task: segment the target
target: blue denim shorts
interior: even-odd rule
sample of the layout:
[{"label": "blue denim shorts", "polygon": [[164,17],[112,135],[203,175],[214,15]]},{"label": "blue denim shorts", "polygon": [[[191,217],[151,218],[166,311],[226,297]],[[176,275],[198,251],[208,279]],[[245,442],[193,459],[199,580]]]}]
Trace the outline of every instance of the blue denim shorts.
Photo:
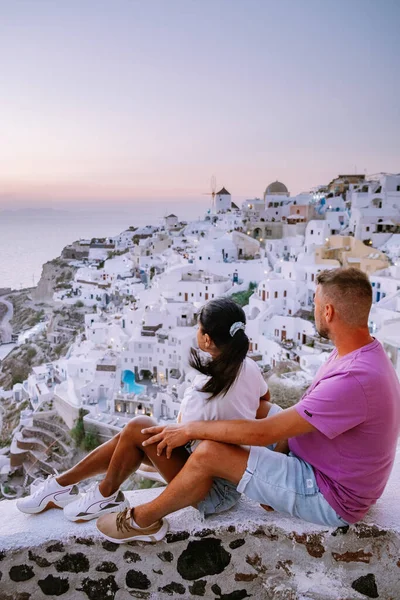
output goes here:
[{"label": "blue denim shorts", "polygon": [[278,512],[297,517],[313,523],[334,527],[349,525],[335,511],[325,499],[318,487],[312,466],[293,454],[286,455],[264,447],[251,447],[246,469],[237,487],[237,491],[260,503],[268,505]]},{"label": "blue denim shorts", "polygon": [[[197,508],[203,518],[209,516],[231,509],[237,503],[241,496],[241,495],[236,489],[237,486],[228,480],[221,478],[215,478],[212,486],[204,500],[197,504]],[[190,443],[185,447],[189,454],[193,452],[193,447]]]},{"label": "blue denim shorts", "polygon": [[[205,499],[198,504],[197,507],[203,518],[209,516],[226,511],[235,506],[242,494],[237,490],[237,486],[228,480],[221,478],[215,478],[212,486]],[[269,417],[283,410],[279,405],[272,405],[269,412],[268,417]],[[186,448],[190,455],[194,447],[198,444],[188,444]],[[274,449],[276,444],[272,444],[269,448]]]},{"label": "blue denim shorts", "polygon": [[[237,486],[227,480],[219,478],[214,479],[213,485],[206,497],[197,507],[204,517],[231,509],[238,501],[242,493],[251,499],[259,503],[268,505],[278,512],[297,517],[307,521],[332,527],[341,527],[349,524],[340,517],[325,499],[318,487],[312,466],[292,453],[286,454],[274,452],[275,444],[268,447],[251,447],[245,472]],[[272,405],[267,418],[283,410],[277,405]]]},{"label": "blue denim shorts", "polygon": [[[348,525],[334,510],[325,499],[318,487],[312,466],[292,453],[286,454],[274,452],[275,444],[267,447],[251,447],[246,469],[237,487],[237,491],[258,502],[269,506],[278,512],[297,517],[313,523],[336,527]],[[273,405],[269,412],[268,417],[281,412],[282,408],[277,405]]]}]

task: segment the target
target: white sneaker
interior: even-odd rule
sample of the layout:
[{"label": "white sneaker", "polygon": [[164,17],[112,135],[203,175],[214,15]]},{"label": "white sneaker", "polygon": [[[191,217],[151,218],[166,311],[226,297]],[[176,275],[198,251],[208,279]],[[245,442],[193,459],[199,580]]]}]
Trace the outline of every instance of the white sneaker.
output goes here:
[{"label": "white sneaker", "polygon": [[122,511],[130,506],[122,491],[119,490],[109,497],[105,498],[99,490],[98,484],[94,484],[87,492],[74,502],[65,507],[64,512],[65,517],[71,521],[86,521],[97,518],[105,514]]},{"label": "white sneaker", "polygon": [[50,476],[42,482],[36,480],[34,486],[30,489],[34,492],[28,496],[17,500],[16,505],[21,512],[29,514],[36,514],[44,511],[50,508],[63,508],[72,502],[76,500],[79,495],[79,490],[76,485],[62,486],[57,482],[55,476]]}]

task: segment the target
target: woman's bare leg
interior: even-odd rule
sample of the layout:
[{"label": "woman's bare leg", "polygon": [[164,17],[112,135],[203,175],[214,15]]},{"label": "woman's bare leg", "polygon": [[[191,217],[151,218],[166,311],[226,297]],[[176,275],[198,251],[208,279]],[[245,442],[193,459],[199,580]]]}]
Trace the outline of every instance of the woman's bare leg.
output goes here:
[{"label": "woman's bare leg", "polygon": [[78,483],[86,479],[106,472],[110,463],[113,454],[118,444],[121,433],[119,433],[110,440],[106,442],[94,450],[74,466],[70,469],[56,478],[58,483],[63,486],[66,486]]},{"label": "woman's bare leg", "polygon": [[[237,485],[242,477],[247,465],[249,452],[238,446],[211,441],[203,441],[189,458],[186,464],[168,486],[153,500],[145,504],[134,507],[133,512],[133,518],[140,527],[147,527],[163,517],[175,511],[188,506],[197,506],[199,502],[205,498],[212,485],[214,477],[222,477]],[[154,444],[156,450],[157,444]]]},{"label": "woman's bare leg", "polygon": [[179,448],[174,451],[170,459],[166,459],[165,455],[158,458],[155,446],[142,447],[142,442],[150,436],[141,434],[142,429],[156,424],[153,420],[144,416],[132,419],[119,434],[92,452],[71,469],[56,478],[58,482],[62,486],[70,485],[99,474],[106,473],[106,477],[99,485],[100,491],[106,498],[116,492],[123,481],[140,466],[141,462],[154,465],[161,474],[167,481],[171,481],[184,465],[188,457],[188,453],[183,448]]},{"label": "woman's bare leg", "polygon": [[157,448],[155,445],[143,447],[142,442],[151,436],[142,434],[142,429],[156,424],[150,417],[140,417],[131,421],[124,429],[121,433],[118,443],[113,454],[104,480],[100,483],[99,488],[100,492],[106,497],[112,495],[120,486],[123,481],[133,472],[137,470],[144,458],[148,459],[168,482],[172,480],[184,465],[189,455],[184,448],[177,448],[173,453],[169,460],[164,456],[157,456]]}]

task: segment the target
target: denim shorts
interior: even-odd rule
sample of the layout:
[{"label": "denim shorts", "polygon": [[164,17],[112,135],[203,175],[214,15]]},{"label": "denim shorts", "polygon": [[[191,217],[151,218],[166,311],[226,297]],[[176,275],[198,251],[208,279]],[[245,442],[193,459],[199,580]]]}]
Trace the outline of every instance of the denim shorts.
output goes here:
[{"label": "denim shorts", "polygon": [[237,487],[237,491],[244,494],[249,498],[257,502],[268,505],[278,512],[297,517],[313,523],[334,527],[349,525],[335,511],[325,499],[318,487],[312,466],[293,454],[286,455],[263,447],[251,447],[246,469]]},{"label": "denim shorts", "polygon": [[[237,486],[228,480],[221,478],[215,478],[213,484],[205,498],[197,504],[197,509],[203,518],[209,516],[231,509],[237,503],[241,496],[241,494],[236,489]],[[190,455],[197,443],[193,444],[190,443],[186,445],[186,449]]]},{"label": "denim shorts", "polygon": [[[312,466],[292,453],[288,455],[274,451],[275,444],[268,447],[251,446],[245,472],[237,486],[227,480],[220,478],[214,479],[214,483],[204,500],[198,504],[198,509],[204,517],[225,511],[233,507],[238,501],[242,493],[247,497],[261,504],[266,504],[278,512],[300,518],[313,523],[334,527],[341,527],[349,524],[340,517],[325,499],[318,487]],[[278,405],[272,405],[267,418],[283,410]]]},{"label": "denim shorts", "polygon": [[[244,494],[249,498],[261,504],[266,504],[278,512],[297,517],[313,523],[334,527],[345,526],[349,524],[338,515],[325,499],[318,487],[312,466],[292,453],[286,454],[272,451],[274,446],[264,447],[252,446],[250,450],[246,469],[237,487],[237,491]],[[273,405],[268,416],[276,414],[282,410],[279,406]]]},{"label": "denim shorts", "polygon": [[[209,516],[226,511],[235,506],[242,494],[237,490],[237,486],[228,480],[221,478],[215,478],[212,486],[205,499],[198,504],[197,507],[203,518]],[[272,416],[278,412],[282,411],[282,408],[277,405],[272,405],[269,412],[268,417]],[[191,454],[199,442],[190,443],[186,446],[186,450]],[[272,444],[269,448],[274,449],[276,444]]]}]

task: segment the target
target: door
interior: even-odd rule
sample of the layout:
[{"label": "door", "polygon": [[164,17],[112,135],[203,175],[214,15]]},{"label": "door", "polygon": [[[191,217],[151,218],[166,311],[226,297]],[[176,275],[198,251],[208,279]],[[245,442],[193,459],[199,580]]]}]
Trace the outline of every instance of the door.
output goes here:
[{"label": "door", "polygon": [[189,301],[188,300],[188,293],[185,293],[185,302]]},{"label": "door", "polygon": [[281,332],[281,341],[285,341],[286,339],[286,332],[287,331],[283,330]]}]

